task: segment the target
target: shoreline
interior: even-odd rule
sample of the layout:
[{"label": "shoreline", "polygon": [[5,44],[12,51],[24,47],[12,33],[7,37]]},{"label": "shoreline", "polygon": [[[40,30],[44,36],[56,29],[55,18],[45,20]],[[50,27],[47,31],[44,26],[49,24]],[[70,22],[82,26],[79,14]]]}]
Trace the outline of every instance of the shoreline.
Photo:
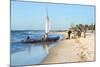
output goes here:
[{"label": "shoreline", "polygon": [[94,37],[94,33],[87,33],[87,37],[86,38],[80,37],[82,38],[72,39],[65,40],[66,36],[67,38],[67,32],[50,32],[54,34],[59,34],[64,35],[65,38],[64,39],[64,40],[59,41],[56,43],[57,45],[49,50],[49,53],[47,57],[43,60],[41,64],[50,64],[59,63],[63,63],[67,62],[65,63],[69,62],[67,63],[72,62],[81,62],[90,61],[94,61],[95,59],[95,52],[94,48],[95,50]]}]

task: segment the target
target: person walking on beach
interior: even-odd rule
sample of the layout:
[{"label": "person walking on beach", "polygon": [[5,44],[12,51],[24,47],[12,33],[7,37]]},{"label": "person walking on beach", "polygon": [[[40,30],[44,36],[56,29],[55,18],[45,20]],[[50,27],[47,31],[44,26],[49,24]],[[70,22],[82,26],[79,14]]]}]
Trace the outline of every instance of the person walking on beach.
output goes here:
[{"label": "person walking on beach", "polygon": [[70,29],[68,32],[68,39],[70,39],[70,36],[72,32]]},{"label": "person walking on beach", "polygon": [[79,39],[81,36],[81,31],[79,30],[77,30],[77,35]]}]

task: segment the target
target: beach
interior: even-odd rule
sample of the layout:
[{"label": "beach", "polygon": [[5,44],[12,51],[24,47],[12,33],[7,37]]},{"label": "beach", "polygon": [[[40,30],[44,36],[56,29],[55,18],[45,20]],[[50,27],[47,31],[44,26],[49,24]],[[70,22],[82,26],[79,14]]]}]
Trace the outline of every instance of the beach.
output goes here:
[{"label": "beach", "polygon": [[86,33],[86,38],[82,37],[74,39],[66,39],[67,35],[67,32],[52,32],[55,34],[59,34],[64,35],[64,39],[62,40],[60,40],[56,43],[57,45],[50,49],[49,48],[49,53],[47,57],[43,60],[41,64],[47,64],[58,63],[62,63],[77,62],[81,62],[90,61],[94,61],[95,59],[95,42],[94,38],[95,40],[94,36],[95,38],[95,33]]}]

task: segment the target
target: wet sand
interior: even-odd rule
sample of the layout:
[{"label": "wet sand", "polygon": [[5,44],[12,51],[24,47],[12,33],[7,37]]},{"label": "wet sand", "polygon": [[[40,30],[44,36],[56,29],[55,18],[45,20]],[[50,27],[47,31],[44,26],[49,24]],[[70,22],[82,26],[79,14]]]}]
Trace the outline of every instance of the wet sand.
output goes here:
[{"label": "wet sand", "polygon": [[53,32],[56,34],[60,34],[64,35],[65,38],[64,39],[65,40],[61,40],[56,43],[57,45],[49,50],[49,53],[47,57],[43,60],[42,64],[46,64],[59,63],[75,62],[79,62],[90,61],[94,61],[95,59],[95,39],[94,41],[95,37],[94,39],[94,33],[89,33],[85,34],[88,36],[86,38],[80,37],[82,38],[72,39],[66,39],[68,40],[65,39],[67,37],[67,33],[65,32]]}]

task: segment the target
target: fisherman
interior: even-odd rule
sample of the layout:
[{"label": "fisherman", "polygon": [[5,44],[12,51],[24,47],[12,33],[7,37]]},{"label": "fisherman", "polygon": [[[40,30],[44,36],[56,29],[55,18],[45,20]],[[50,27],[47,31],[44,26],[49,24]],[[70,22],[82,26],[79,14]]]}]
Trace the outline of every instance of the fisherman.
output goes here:
[{"label": "fisherman", "polygon": [[42,42],[44,40],[45,36],[46,35],[42,35]]},{"label": "fisherman", "polygon": [[77,35],[79,39],[81,36],[81,31],[79,30],[77,30]]},{"label": "fisherman", "polygon": [[86,32],[85,28],[83,32],[84,34],[84,38],[86,38]]},{"label": "fisherman", "polygon": [[70,29],[68,32],[68,39],[70,39],[70,36],[72,32]]},{"label": "fisherman", "polygon": [[30,36],[27,36],[27,40],[31,39],[30,38]]},{"label": "fisherman", "polygon": [[47,40],[48,36],[47,32],[46,35],[45,33],[42,37],[42,41]]}]

